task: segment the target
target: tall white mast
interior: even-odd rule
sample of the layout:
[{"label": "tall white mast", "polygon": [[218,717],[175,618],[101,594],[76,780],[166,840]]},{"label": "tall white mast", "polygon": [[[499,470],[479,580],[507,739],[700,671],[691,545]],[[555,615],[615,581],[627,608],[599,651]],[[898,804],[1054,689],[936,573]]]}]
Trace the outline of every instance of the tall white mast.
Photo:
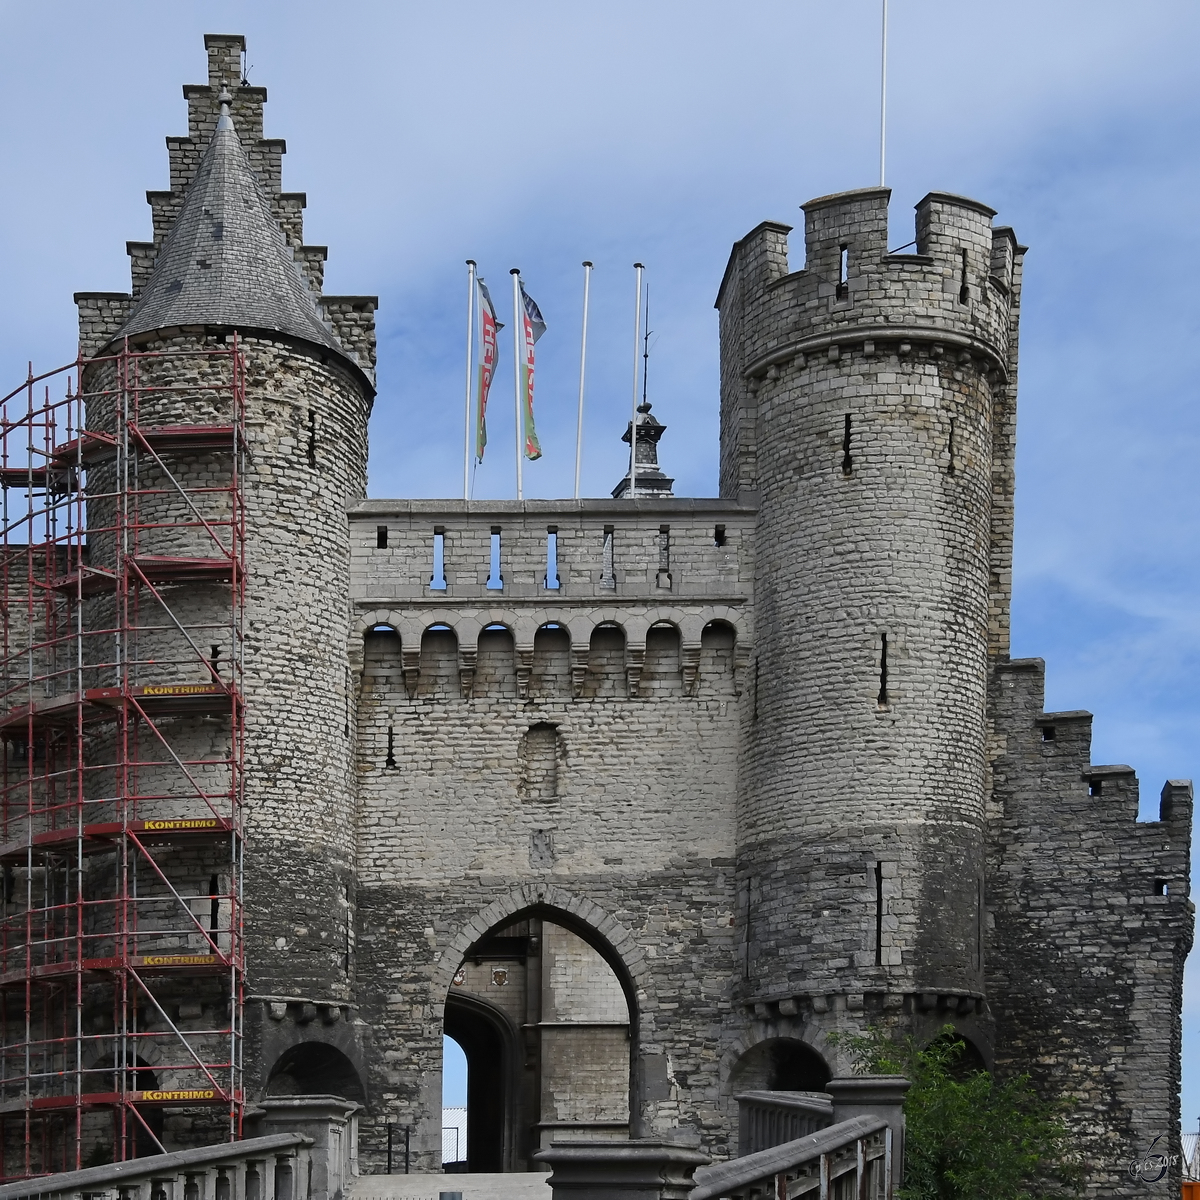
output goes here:
[{"label": "tall white mast", "polygon": [[464,432],[464,456],[463,497],[464,501],[469,500],[469,485],[471,450],[472,418],[473,355],[474,345],[474,310],[476,287],[476,264],[474,260],[467,260],[468,269],[468,298]]},{"label": "tall white mast", "polygon": [[643,264],[635,262],[635,324],[633,346],[633,368],[630,443],[630,463],[628,496],[633,499],[636,494],[636,451],[639,361],[641,334],[641,312]]},{"label": "tall white mast", "polygon": [[882,0],[881,27],[881,73],[880,96],[880,187],[885,186],[886,119],[887,56],[888,16],[888,0]]},{"label": "tall white mast", "polygon": [[584,287],[578,401],[576,449],[574,485],[574,497],[577,501],[580,496],[581,461],[583,430],[584,398],[590,275],[593,265],[590,261],[584,261],[582,265],[584,269]]},{"label": "tall white mast", "polygon": [[514,387],[516,422],[516,488],[518,501],[523,500],[523,429],[521,387],[522,345],[522,334],[523,324],[520,300],[519,268],[513,268],[510,272],[512,277],[514,316],[513,325],[514,347]]}]

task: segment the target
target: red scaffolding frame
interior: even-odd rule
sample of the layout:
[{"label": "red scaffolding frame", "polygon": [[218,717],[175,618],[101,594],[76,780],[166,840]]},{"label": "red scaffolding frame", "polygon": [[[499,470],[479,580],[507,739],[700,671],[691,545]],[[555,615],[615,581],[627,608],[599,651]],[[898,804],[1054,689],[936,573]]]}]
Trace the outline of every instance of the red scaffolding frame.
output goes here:
[{"label": "red scaffolding frame", "polygon": [[4,603],[0,671],[0,868],[0,1140],[5,1180],[162,1151],[165,1119],[184,1106],[207,1140],[241,1137],[243,976],[242,819],[244,761],[245,477],[246,460],[244,362],[235,338],[211,349],[118,352],[33,375],[0,402],[0,495],[3,501],[0,570]]}]

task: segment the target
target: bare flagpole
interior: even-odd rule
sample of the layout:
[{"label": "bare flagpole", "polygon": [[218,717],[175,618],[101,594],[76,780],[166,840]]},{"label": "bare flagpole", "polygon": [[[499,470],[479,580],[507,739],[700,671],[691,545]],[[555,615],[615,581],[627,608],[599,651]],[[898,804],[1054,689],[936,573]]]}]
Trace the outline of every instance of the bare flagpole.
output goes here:
[{"label": "bare flagpole", "polygon": [[590,261],[584,261],[584,287],[578,403],[574,490],[574,497],[577,501],[580,497],[581,455],[582,449],[585,375],[590,275],[593,265]]},{"label": "bare flagpole", "polygon": [[514,373],[516,429],[516,479],[517,501],[523,500],[523,469],[522,454],[523,428],[521,394],[522,338],[521,332],[523,327],[520,300],[519,268],[514,268],[509,271],[512,277],[514,314],[513,326],[514,346]]},{"label": "bare flagpole", "polygon": [[476,264],[474,260],[466,260],[469,269],[468,288],[468,307],[465,396],[463,500],[469,500],[471,448],[472,412],[473,357],[474,343],[474,308],[476,288]]},{"label": "bare flagpole", "polygon": [[628,497],[633,499],[636,494],[636,436],[637,422],[639,361],[641,336],[641,313],[643,266],[640,262],[635,262],[635,325],[633,347],[633,376],[630,439],[630,463]]},{"label": "bare flagpole", "polygon": [[888,0],[882,0],[881,43],[880,125],[880,187],[885,186],[886,115],[887,61],[888,12]]}]

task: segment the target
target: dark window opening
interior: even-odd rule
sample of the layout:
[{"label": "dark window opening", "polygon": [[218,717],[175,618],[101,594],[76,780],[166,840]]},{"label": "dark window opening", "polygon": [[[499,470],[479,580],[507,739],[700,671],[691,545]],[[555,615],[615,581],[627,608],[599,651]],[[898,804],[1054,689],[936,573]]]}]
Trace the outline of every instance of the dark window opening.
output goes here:
[{"label": "dark window opening", "polygon": [[847,244],[842,244],[839,249],[839,275],[836,293],[837,299],[844,299],[848,291],[848,256],[849,248]]},{"label": "dark window opening", "polygon": [[546,570],[544,585],[547,590],[556,590],[560,588],[561,584],[558,568],[558,532],[557,527],[548,527],[546,549]]},{"label": "dark window opening", "polygon": [[876,862],[874,870],[875,880],[875,962],[877,966],[881,966],[883,961],[882,935],[883,931],[883,862]]},{"label": "dark window opening", "polygon": [[397,765],[394,752],[395,747],[394,738],[394,726],[389,725],[387,731],[387,744],[385,762],[385,767],[395,768]]},{"label": "dark window opening", "polygon": [[1045,742],[1056,740],[1056,728],[1053,726],[1042,726],[1042,740]]},{"label": "dark window opening", "polygon": [[1165,896],[1169,895],[1169,881],[1164,879],[1155,879],[1154,895]]},{"label": "dark window opening", "polygon": [[660,588],[670,588],[672,584],[670,569],[670,525],[660,525],[658,539],[658,568],[656,578],[656,586]]},{"label": "dark window opening", "polygon": [[220,876],[214,875],[210,877],[209,888],[210,902],[209,925],[210,931],[217,931],[219,927],[220,905],[219,901],[220,889]]},{"label": "dark window opening", "polygon": [[886,633],[881,633],[880,652],[879,690],[877,699],[878,707],[883,708],[887,707],[889,702],[888,679],[888,641]]},{"label": "dark window opening", "polygon": [[723,547],[726,543],[726,526],[719,524],[715,526],[714,535],[714,545],[717,547]]},{"label": "dark window opening", "polygon": [[1103,783],[1102,779],[1091,779],[1089,782],[1089,795],[1095,797],[1102,795]]},{"label": "dark window opening", "polygon": [[429,586],[431,590],[445,590],[447,586],[445,574],[445,539],[444,530],[440,527],[435,527],[433,538],[433,567]]},{"label": "dark window opening", "polygon": [[955,418],[951,417],[949,421],[948,446],[948,474],[952,476],[956,474],[955,455]]},{"label": "dark window opening", "polygon": [[614,527],[606,524],[603,531],[603,547],[602,570],[600,586],[605,589],[615,589],[616,585],[614,566]]},{"label": "dark window opening", "polygon": [[379,525],[377,528],[377,548],[382,549],[388,548],[388,527],[385,525]]},{"label": "dark window opening", "polygon": [[313,409],[308,409],[308,428],[307,451],[308,466],[312,469],[315,469],[317,465],[316,454],[316,415]]},{"label": "dark window opening", "polygon": [[489,590],[502,590],[504,585],[501,570],[501,527],[492,527],[490,538],[490,571],[486,586]]},{"label": "dark window opening", "polygon": [[968,303],[970,299],[970,291],[968,283],[969,257],[967,249],[963,248],[961,251],[961,265],[960,284],[959,301],[964,304]]},{"label": "dark window opening", "polygon": [[841,468],[844,476],[851,476],[853,464],[851,451],[852,447],[852,414],[846,414],[844,418],[844,428],[843,435]]}]

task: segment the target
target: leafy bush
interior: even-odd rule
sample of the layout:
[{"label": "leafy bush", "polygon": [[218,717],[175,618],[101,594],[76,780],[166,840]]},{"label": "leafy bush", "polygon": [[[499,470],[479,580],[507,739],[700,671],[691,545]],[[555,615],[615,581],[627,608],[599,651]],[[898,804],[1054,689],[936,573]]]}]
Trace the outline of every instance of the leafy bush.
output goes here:
[{"label": "leafy bush", "polygon": [[1062,1119],[1066,1105],[1039,1099],[1025,1074],[1000,1082],[985,1071],[966,1069],[961,1062],[965,1046],[948,1024],[938,1039],[921,1048],[911,1035],[897,1040],[875,1027],[862,1034],[832,1034],[829,1039],[853,1055],[856,1073],[904,1075],[912,1084],[905,1101],[905,1158],[900,1200],[1023,1200],[1075,1196],[1080,1167],[1069,1151],[1069,1132]]}]

